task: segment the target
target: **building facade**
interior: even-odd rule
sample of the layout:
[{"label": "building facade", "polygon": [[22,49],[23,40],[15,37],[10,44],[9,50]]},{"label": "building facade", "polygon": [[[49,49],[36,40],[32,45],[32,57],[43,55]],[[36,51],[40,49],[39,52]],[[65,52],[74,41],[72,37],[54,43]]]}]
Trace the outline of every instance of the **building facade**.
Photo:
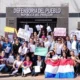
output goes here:
[{"label": "building facade", "polygon": [[[58,23],[56,26],[59,27],[57,26],[62,27],[64,26],[65,28],[67,25],[68,35],[70,32],[70,30],[77,30],[75,29],[79,28],[78,24],[80,21],[80,17],[79,6],[80,8],[79,1],[77,0],[0,0],[0,33],[1,31],[0,35],[4,35],[4,28],[7,24],[8,27],[9,23],[9,19],[10,15],[8,15],[6,9],[7,11],[7,7],[15,7],[13,8],[18,7],[18,8],[21,7],[27,7],[25,8],[30,7],[36,7],[36,8],[40,7],[44,7],[51,8],[49,7],[55,8],[56,7],[60,8],[61,7],[68,7],[69,9],[69,15],[67,15],[66,19],[63,19],[63,21],[62,20],[58,20],[61,19],[62,18],[60,18],[57,16],[55,17],[55,16],[52,18],[56,18],[58,17],[59,19],[58,19],[57,19]],[[17,23],[16,25],[16,21],[14,25],[15,25],[16,28]],[[63,23],[64,20],[66,22],[64,23]],[[54,20],[56,21],[56,19]],[[12,20],[13,22],[13,19]]]}]

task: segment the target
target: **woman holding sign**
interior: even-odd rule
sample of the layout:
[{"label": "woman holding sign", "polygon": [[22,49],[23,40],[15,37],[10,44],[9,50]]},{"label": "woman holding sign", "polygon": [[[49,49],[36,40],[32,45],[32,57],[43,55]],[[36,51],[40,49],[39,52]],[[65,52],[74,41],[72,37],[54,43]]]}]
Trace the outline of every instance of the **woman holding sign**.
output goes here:
[{"label": "woman holding sign", "polygon": [[25,55],[28,53],[28,49],[27,44],[25,41],[22,46],[20,46],[18,51],[20,55],[20,59],[23,61],[25,59]]},{"label": "woman holding sign", "polygon": [[32,72],[32,76],[36,76],[41,73],[44,72],[45,63],[44,62],[41,58],[41,56],[38,56],[37,59],[35,66],[33,68]]},{"label": "woman holding sign", "polygon": [[30,60],[29,56],[27,56],[25,61],[23,62],[22,67],[22,77],[25,76],[27,75],[25,74],[31,73],[32,63]]}]

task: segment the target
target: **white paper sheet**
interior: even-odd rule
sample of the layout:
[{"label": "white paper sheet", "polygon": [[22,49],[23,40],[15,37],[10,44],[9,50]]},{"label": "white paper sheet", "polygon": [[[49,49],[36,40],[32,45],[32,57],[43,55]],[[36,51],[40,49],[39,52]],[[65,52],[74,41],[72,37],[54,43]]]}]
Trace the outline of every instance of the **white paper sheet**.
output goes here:
[{"label": "white paper sheet", "polygon": [[35,73],[36,72],[40,72],[40,66],[34,66]]},{"label": "white paper sheet", "polygon": [[23,69],[23,73],[26,74],[31,73],[31,72],[30,68],[25,68],[27,69]]},{"label": "white paper sheet", "polygon": [[52,31],[50,26],[48,26],[47,29],[48,32],[51,32]]},{"label": "white paper sheet", "polygon": [[5,50],[5,53],[9,53],[9,52],[11,48],[7,46]]},{"label": "white paper sheet", "polygon": [[29,29],[29,25],[25,25],[25,30],[27,31]]},{"label": "white paper sheet", "polygon": [[37,32],[38,31],[42,30],[41,29],[40,25],[36,25]]},{"label": "white paper sheet", "polygon": [[33,33],[33,28],[29,28],[30,33]]},{"label": "white paper sheet", "polygon": [[35,52],[35,45],[30,45],[30,52]]}]

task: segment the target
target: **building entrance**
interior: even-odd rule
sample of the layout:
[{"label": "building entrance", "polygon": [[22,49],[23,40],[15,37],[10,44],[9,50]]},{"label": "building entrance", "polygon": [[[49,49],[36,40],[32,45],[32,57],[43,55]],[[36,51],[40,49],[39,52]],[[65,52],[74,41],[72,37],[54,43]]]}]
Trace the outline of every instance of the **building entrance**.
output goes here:
[{"label": "building entrance", "polygon": [[50,26],[52,30],[56,27],[57,22],[57,18],[52,18],[54,19],[48,18],[45,19],[43,18],[40,19],[40,18],[35,19],[37,18],[29,18],[31,19],[23,18],[17,18],[17,30],[20,28],[24,28],[24,27],[26,24],[30,26],[29,27],[33,28],[33,31],[37,31],[36,27],[34,26],[39,25],[43,25],[45,30],[47,26]]}]

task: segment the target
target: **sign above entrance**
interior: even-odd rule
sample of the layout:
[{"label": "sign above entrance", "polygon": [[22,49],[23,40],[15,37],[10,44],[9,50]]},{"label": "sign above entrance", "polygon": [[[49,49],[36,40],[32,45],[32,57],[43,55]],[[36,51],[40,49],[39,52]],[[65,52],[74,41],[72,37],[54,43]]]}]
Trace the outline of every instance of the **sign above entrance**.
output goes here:
[{"label": "sign above entrance", "polygon": [[68,7],[7,7],[7,10],[6,8],[7,15],[5,16],[10,17],[19,17],[17,18],[24,17],[31,17],[32,18],[37,17],[35,18],[39,17],[37,18],[41,17],[43,18],[44,17],[48,17],[46,18],[51,17],[52,18],[53,17],[57,17],[55,18],[60,17],[68,17]]},{"label": "sign above entrance", "polygon": [[13,11],[13,13],[17,14],[18,13],[22,14],[20,15],[23,16],[51,16],[56,13],[61,13],[61,8],[14,8]]}]

